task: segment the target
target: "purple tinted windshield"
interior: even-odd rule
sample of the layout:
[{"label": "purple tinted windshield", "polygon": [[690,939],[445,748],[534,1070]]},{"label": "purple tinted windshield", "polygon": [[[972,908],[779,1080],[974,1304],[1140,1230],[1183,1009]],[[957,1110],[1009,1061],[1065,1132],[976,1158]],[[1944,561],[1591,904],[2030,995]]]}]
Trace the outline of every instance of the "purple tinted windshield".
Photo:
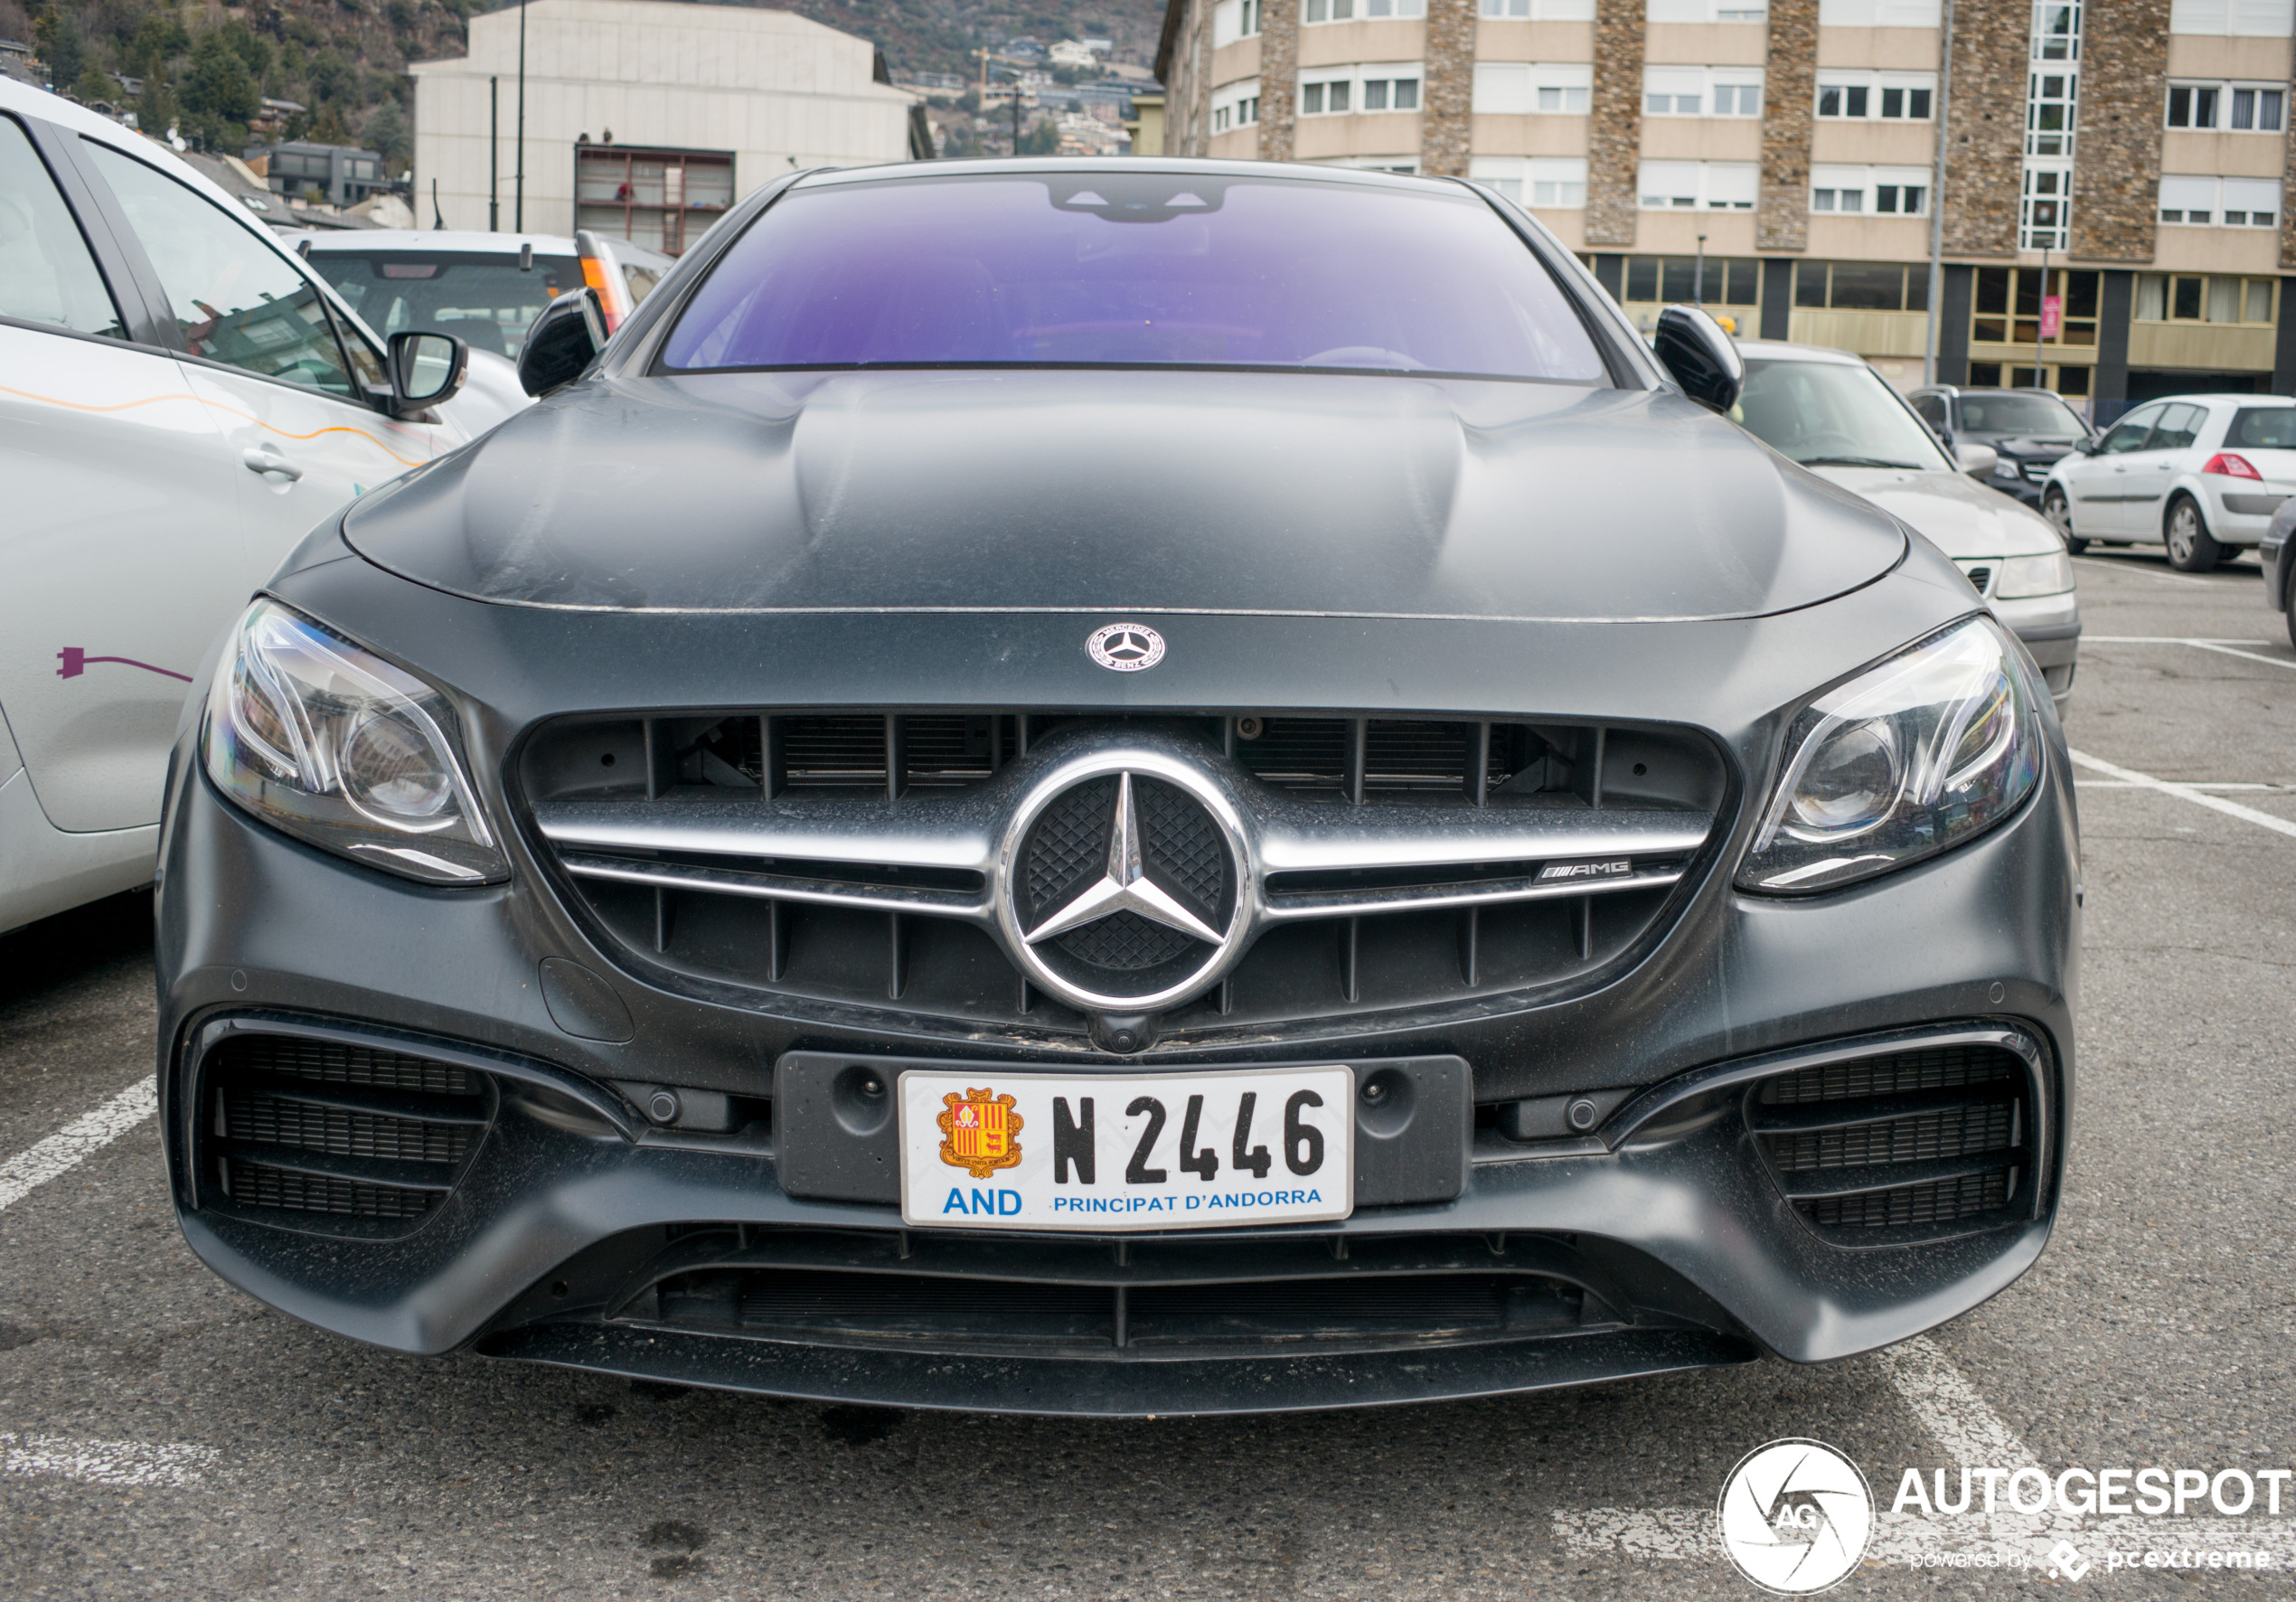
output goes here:
[{"label": "purple tinted windshield", "polygon": [[1100,172],[868,181],[796,189],[762,213],[700,287],[665,345],[671,370],[940,364],[1237,365],[1408,371],[1594,382],[1604,375],[1595,347],[1563,291],[1522,240],[1478,196],[1326,181],[1181,173]]}]

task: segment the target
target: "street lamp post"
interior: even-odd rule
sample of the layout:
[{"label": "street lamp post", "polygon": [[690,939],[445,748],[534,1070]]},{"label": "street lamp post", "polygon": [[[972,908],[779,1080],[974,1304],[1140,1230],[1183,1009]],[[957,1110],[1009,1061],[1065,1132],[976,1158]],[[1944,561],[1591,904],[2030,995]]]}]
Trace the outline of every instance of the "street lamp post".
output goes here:
[{"label": "street lamp post", "polygon": [[526,0],[520,0],[520,9],[514,197],[514,231],[523,233],[523,157],[524,98],[526,70]]},{"label": "street lamp post", "polygon": [[1694,302],[1701,307],[1705,305],[1704,286],[1704,248],[1708,235],[1703,232],[1697,235],[1697,251],[1694,272]]}]

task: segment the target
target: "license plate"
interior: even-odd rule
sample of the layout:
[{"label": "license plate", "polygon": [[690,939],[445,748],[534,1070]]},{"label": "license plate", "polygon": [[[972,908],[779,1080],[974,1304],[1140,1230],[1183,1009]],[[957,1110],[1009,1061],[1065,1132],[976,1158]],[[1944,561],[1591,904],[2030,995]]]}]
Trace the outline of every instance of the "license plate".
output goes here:
[{"label": "license plate", "polygon": [[1327,1221],[1348,1218],[1352,1206],[1354,1072],[1345,1065],[1127,1077],[909,1069],[898,1079],[903,1219],[909,1226],[1032,1230],[1138,1231]]}]

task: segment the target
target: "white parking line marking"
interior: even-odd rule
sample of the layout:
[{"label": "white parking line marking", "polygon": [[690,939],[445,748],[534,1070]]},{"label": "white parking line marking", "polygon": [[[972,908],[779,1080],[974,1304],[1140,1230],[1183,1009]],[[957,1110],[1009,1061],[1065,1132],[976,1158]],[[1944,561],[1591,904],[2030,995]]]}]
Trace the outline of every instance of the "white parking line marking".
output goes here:
[{"label": "white parking line marking", "polygon": [[2198,787],[2174,783],[2117,766],[2074,749],[2069,753],[2075,762],[2138,787],[2158,791],[2258,825],[2296,839],[2296,824],[2206,792]]},{"label": "white parking line marking", "polygon": [[2038,1465],[2019,1437],[1990,1407],[1934,1341],[1923,1335],[1878,1353],[1895,1389],[1924,1427],[1954,1461],[1964,1464],[1995,1465],[2013,1470]]},{"label": "white parking line marking", "polygon": [[2177,585],[2209,588],[2231,588],[2205,579],[2160,572],[2120,562],[2103,561],[2094,558],[2075,557],[2073,561],[2104,570],[2131,574],[2158,581]]},{"label": "white parking line marking", "polygon": [[154,1445],[133,1442],[83,1439],[57,1436],[23,1436],[0,1432],[0,1476],[51,1475],[91,1484],[121,1486],[194,1487],[221,1456],[215,1447],[182,1443]]},{"label": "white parking line marking", "polygon": [[33,1190],[64,1173],[93,1154],[155,1114],[156,1107],[156,1079],[146,1079],[0,1165],[0,1211],[5,1211]]},{"label": "white parking line marking", "polygon": [[[1885,1479],[1870,1481],[1877,1503],[1875,1528],[1866,1561],[1899,1564],[1946,1551],[2000,1561],[2020,1556],[2036,1569],[2058,1541],[2070,1541],[2094,1562],[2108,1550],[2138,1551],[2181,1549],[2270,1553],[2276,1567],[2296,1566],[2296,1522],[2282,1518],[2226,1519],[2116,1517],[2088,1522],[2055,1509],[2046,1513],[2020,1513],[1997,1503],[1998,1511],[1942,1518],[1891,1512],[1897,1487]],[[1924,1335],[1877,1354],[1896,1391],[1956,1466],[2016,1469],[2042,1466],[2014,1429],[1995,1412],[1938,1346]],[[1552,1527],[1557,1544],[1574,1556],[1670,1561],[1716,1561],[1724,1559],[1717,1513],[1711,1508],[1553,1510]]]},{"label": "white parking line marking", "polygon": [[[2236,782],[2180,782],[2180,787],[2214,793],[2272,793],[2287,791],[2291,787],[2265,783]],[[2112,779],[2075,778],[2075,784],[2081,790],[2131,789],[2146,787],[2129,781]]]},{"label": "white parking line marking", "polygon": [[2177,636],[2084,636],[2090,644],[2176,645],[2217,653],[2296,672],[2296,662],[2262,655],[2235,648],[2240,646],[2271,646],[2274,641],[2227,640]]}]

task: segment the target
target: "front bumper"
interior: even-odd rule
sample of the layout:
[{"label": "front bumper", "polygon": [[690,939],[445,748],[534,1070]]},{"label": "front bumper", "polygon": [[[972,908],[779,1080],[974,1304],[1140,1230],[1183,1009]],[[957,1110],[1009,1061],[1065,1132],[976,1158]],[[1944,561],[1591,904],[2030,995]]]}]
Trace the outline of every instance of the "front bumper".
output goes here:
[{"label": "front bumper", "polygon": [[[2018,816],[1968,846],[1864,887],[1802,901],[1759,900],[1717,888],[1633,977],[1569,1004],[1354,1038],[1347,1057],[1452,1051],[1473,1066],[1479,1102],[1624,1088],[1592,1136],[1519,1143],[1482,1126],[1455,1201],[1361,1209],[1342,1224],[1215,1236],[1009,1240],[902,1230],[896,1208],[788,1195],[768,1123],[720,1137],[652,1129],[615,1083],[669,1082],[763,1098],[785,1051],[916,1051],[917,1042],[868,1030],[780,1024],[752,1011],[649,990],[537,904],[532,878],[480,891],[432,891],[370,872],[272,833],[224,802],[184,760],[164,850],[161,904],[162,1103],[180,1219],[192,1247],[217,1272],[272,1305],[339,1333],[407,1352],[478,1352],[682,1382],[888,1404],[1111,1414],[1268,1410],[1491,1394],[1745,1360],[1764,1350],[1798,1362],[1839,1359],[1910,1337],[1990,1298],[2033,1263],[2052,1228],[2072,1088],[2076,851],[2071,789],[2055,766]],[[1317,1263],[1316,1282],[1518,1277],[1541,1310],[1455,1340],[1311,1342],[1299,1350],[1127,1346],[1091,1340],[1024,1351],[962,1335],[767,1339],[671,1318],[659,1288],[673,1272],[949,1275],[1029,1296],[1296,1279]],[[2034,1063],[2024,1211],[1948,1239],[1849,1245],[1813,1228],[1787,1198],[1749,1126],[1746,1085],[1821,1058],[1975,1032],[2014,1037]],[[198,1079],[215,1041],[268,1028],[461,1062],[494,1087],[486,1126],[451,1190],[418,1226],[387,1238],[347,1239],[326,1218],[261,1219],[221,1194],[203,1152],[209,1104]],[[624,1043],[552,1010],[540,970],[569,960],[598,975],[637,1022]],[[1300,1060],[1314,1048],[1278,1043],[1188,1054],[1189,1064]],[[941,1045],[940,1052],[1025,1069],[1025,1057]],[[1599,1052],[1553,1049],[1557,1040],[1599,1041]],[[1184,1066],[1152,1053],[1126,1071]]]}]

